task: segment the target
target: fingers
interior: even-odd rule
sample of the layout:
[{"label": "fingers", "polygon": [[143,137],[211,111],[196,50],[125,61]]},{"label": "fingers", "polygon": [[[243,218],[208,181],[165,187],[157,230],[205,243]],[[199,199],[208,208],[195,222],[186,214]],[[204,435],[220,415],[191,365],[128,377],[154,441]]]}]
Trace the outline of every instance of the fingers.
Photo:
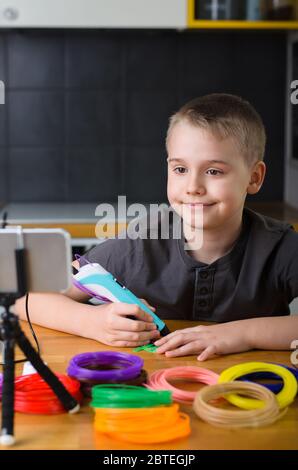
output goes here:
[{"label": "fingers", "polygon": [[[196,360],[204,361],[214,356],[217,352],[217,348],[215,344],[207,345],[205,341],[196,339],[196,335],[181,334],[174,337],[172,337],[170,341],[157,349],[156,353],[160,354],[164,353],[168,357],[175,357],[196,354],[200,353]],[[155,344],[159,342],[158,340]]]},{"label": "fingers", "polygon": [[195,340],[197,339],[197,335],[194,333],[185,333],[185,334],[181,332],[177,334],[172,336],[168,335],[166,338],[170,337],[167,342],[162,343],[163,337],[161,341],[159,340],[154,343],[156,345],[163,343],[158,348],[156,352],[159,354],[165,353],[167,351],[176,349],[178,347]]},{"label": "fingers", "polygon": [[161,338],[154,343],[154,344],[160,348],[162,346],[166,344],[175,336],[177,336],[174,334],[178,332],[175,332],[173,333],[171,333]]},{"label": "fingers", "polygon": [[[116,330],[120,330],[128,332],[133,332],[152,331],[156,331],[157,329],[156,325],[153,323],[146,322],[138,320],[136,320],[124,317],[117,316],[110,320],[111,321],[110,325],[110,329]],[[158,339],[157,336],[156,339]]]},{"label": "fingers", "polygon": [[197,327],[191,327],[189,328],[184,329],[180,330],[177,330],[156,341],[155,345],[159,347],[166,343],[174,337],[175,337],[178,335],[179,335],[191,332],[197,331]]},{"label": "fingers", "polygon": [[133,316],[137,319],[142,321],[147,322],[153,323],[153,317],[148,313],[143,310],[137,305],[133,304],[121,303],[115,303],[114,302],[113,307],[114,312],[118,315],[125,316]]},{"label": "fingers", "polygon": [[121,348],[122,347],[133,348],[145,345],[150,343],[150,341],[145,341],[147,342],[141,341],[137,342],[129,341],[115,341],[112,343],[112,347],[113,346]]},{"label": "fingers", "polygon": [[150,305],[145,299],[141,298],[140,299],[142,302],[143,303],[149,308],[153,311],[155,312],[156,310],[156,308]]},{"label": "fingers", "polygon": [[[106,314],[103,332],[106,344],[122,347],[133,347],[153,342],[159,338],[160,334],[150,314],[147,313],[142,310],[136,305],[121,303],[114,303],[109,306]],[[133,319],[127,317],[132,315]]]},{"label": "fingers", "polygon": [[165,356],[170,357],[174,357],[190,355],[197,354],[198,352],[201,348],[197,341],[193,341],[183,345],[175,349],[168,351],[165,352]]},{"label": "fingers", "polygon": [[[122,304],[123,305],[118,304],[115,311],[114,309],[114,314],[110,316],[108,324],[108,332],[113,338],[113,344],[117,341],[129,341],[131,342],[145,344],[146,341],[151,342],[155,341],[160,337],[160,333],[153,321],[148,322],[141,319],[149,317],[151,321],[151,316],[144,312],[136,305]],[[127,318],[127,315],[133,315],[134,319]]]},{"label": "fingers", "polygon": [[155,341],[154,345],[158,347],[158,348],[165,347],[169,344],[171,344],[171,341],[173,341],[173,339],[177,338],[177,336],[181,334],[181,333],[177,331],[172,333],[171,333],[163,337],[162,337],[156,341]]},{"label": "fingers", "polygon": [[[184,331],[186,330],[180,330],[183,331],[171,336],[169,340],[160,346],[158,348],[156,352],[159,354],[164,354],[168,357],[173,357],[189,355],[195,354],[202,353],[208,346],[207,340],[203,338],[198,338],[198,333],[192,330],[186,333]],[[203,355],[203,360],[205,360],[204,357],[214,354],[213,350],[208,349],[206,352],[207,356]],[[157,340],[154,344],[157,345],[163,341]],[[168,334],[167,338],[170,336]]]},{"label": "fingers", "polygon": [[216,354],[216,347],[215,345],[211,345],[201,352],[201,353],[197,358],[198,361],[204,361],[212,357]]},{"label": "fingers", "polygon": [[139,343],[138,345],[142,345],[151,343],[159,334],[159,333],[157,330],[150,332],[143,331],[145,332],[139,332],[133,333],[126,331],[118,331],[111,334],[110,337],[111,342],[115,345],[120,341],[127,342],[132,342],[136,344]]}]

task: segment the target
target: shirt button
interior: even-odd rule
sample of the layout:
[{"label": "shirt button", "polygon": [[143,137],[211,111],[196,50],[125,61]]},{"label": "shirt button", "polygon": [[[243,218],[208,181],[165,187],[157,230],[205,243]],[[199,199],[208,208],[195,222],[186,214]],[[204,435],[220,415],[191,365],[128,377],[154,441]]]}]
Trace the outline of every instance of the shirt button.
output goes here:
[{"label": "shirt button", "polygon": [[206,307],[207,305],[207,304],[206,300],[203,300],[199,301],[199,306],[202,307]]},{"label": "shirt button", "polygon": [[208,275],[208,272],[206,271],[201,271],[200,273],[200,277],[203,279],[207,279]]},{"label": "shirt button", "polygon": [[202,289],[201,287],[199,293],[203,295],[206,295],[208,293],[208,289],[206,287],[202,287]]}]

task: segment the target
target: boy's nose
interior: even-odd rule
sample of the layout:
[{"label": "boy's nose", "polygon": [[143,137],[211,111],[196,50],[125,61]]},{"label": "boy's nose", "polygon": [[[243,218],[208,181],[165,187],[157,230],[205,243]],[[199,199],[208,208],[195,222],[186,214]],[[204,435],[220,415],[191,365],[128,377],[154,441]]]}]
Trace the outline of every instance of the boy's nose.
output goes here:
[{"label": "boy's nose", "polygon": [[189,174],[189,178],[188,179],[186,188],[187,192],[187,194],[194,195],[198,194],[202,195],[206,193],[206,191],[204,183],[202,176],[197,173],[191,173],[193,174]]},{"label": "boy's nose", "polygon": [[201,183],[193,181],[194,182],[190,182],[187,187],[187,194],[194,194],[203,195],[206,193],[206,189],[205,188]]}]

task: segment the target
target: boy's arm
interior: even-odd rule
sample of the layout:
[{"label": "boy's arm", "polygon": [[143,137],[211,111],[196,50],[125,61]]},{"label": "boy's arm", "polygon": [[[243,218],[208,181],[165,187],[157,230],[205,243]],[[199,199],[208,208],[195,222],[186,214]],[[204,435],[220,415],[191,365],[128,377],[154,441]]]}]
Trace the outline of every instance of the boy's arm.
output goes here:
[{"label": "boy's arm", "polygon": [[247,323],[247,340],[252,350],[253,349],[273,349],[286,350],[291,348],[292,341],[298,339],[298,315],[290,315],[292,316],[270,317],[264,317],[246,320],[242,320]]},{"label": "boy's arm", "polygon": [[286,350],[291,349],[291,343],[298,338],[298,315],[291,316],[271,317],[264,317],[234,321],[221,324],[206,326],[202,325],[182,330],[178,330],[162,338],[155,343],[158,347],[157,353],[164,353],[170,357],[194,354],[198,354],[198,360],[206,360],[216,354],[229,354],[247,351],[251,349]]},{"label": "boy's arm", "polygon": [[[85,305],[75,300],[83,300],[81,293],[78,289],[72,288],[66,295],[55,293],[30,293],[28,301],[28,308],[30,319],[32,322],[43,326],[49,328],[58,330],[73,334],[90,338],[94,338],[94,323],[96,319],[94,317],[95,313],[99,314],[99,311],[95,312],[91,305]],[[26,320],[25,296],[16,301],[14,308],[14,312],[18,315],[20,319]]]},{"label": "boy's arm", "polygon": [[[89,297],[88,295],[72,285],[63,295],[58,293],[30,293],[28,301],[28,309],[30,320],[34,323],[39,324],[48,328],[55,329],[70,333],[87,337],[91,337],[88,326],[90,322],[82,321],[86,314],[91,314],[92,312],[89,305],[83,305],[78,302],[85,302]],[[27,320],[25,303],[26,301],[26,295],[16,301],[14,308],[14,312],[18,315],[20,319]],[[79,269],[79,264],[77,260],[71,264],[77,269]]]},{"label": "boy's arm", "polygon": [[[74,286],[72,286],[65,294],[53,293],[30,293],[29,297],[28,306],[29,315],[32,322],[48,328],[58,330],[96,340],[109,345],[119,347],[134,347],[146,344],[158,338],[159,334],[151,316],[135,305],[130,304],[116,303],[95,306],[81,303],[87,300],[89,296]],[[19,298],[14,306],[14,312],[22,319],[26,320],[26,296]],[[134,316],[135,320],[128,318],[130,316]],[[77,261],[73,264],[76,268]]]}]

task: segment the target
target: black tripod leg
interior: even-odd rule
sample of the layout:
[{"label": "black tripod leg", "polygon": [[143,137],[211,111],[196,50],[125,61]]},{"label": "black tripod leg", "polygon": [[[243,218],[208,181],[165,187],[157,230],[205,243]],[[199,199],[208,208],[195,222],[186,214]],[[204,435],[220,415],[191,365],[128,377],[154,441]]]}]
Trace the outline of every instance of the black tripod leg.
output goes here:
[{"label": "black tripod leg", "polygon": [[3,369],[2,403],[2,427],[1,431],[0,444],[5,445],[11,445],[15,442],[14,435],[14,374],[15,370],[14,355],[14,339],[4,339],[3,348],[4,348],[3,353],[4,364]]},{"label": "black tripod leg", "polygon": [[19,326],[18,324],[16,327],[16,341],[20,348],[36,370],[45,381],[51,388],[61,402],[65,409],[71,413],[74,413],[78,411],[80,407],[78,403],[66,389],[56,376],[45,363],[44,363],[39,355],[32,346]]}]

